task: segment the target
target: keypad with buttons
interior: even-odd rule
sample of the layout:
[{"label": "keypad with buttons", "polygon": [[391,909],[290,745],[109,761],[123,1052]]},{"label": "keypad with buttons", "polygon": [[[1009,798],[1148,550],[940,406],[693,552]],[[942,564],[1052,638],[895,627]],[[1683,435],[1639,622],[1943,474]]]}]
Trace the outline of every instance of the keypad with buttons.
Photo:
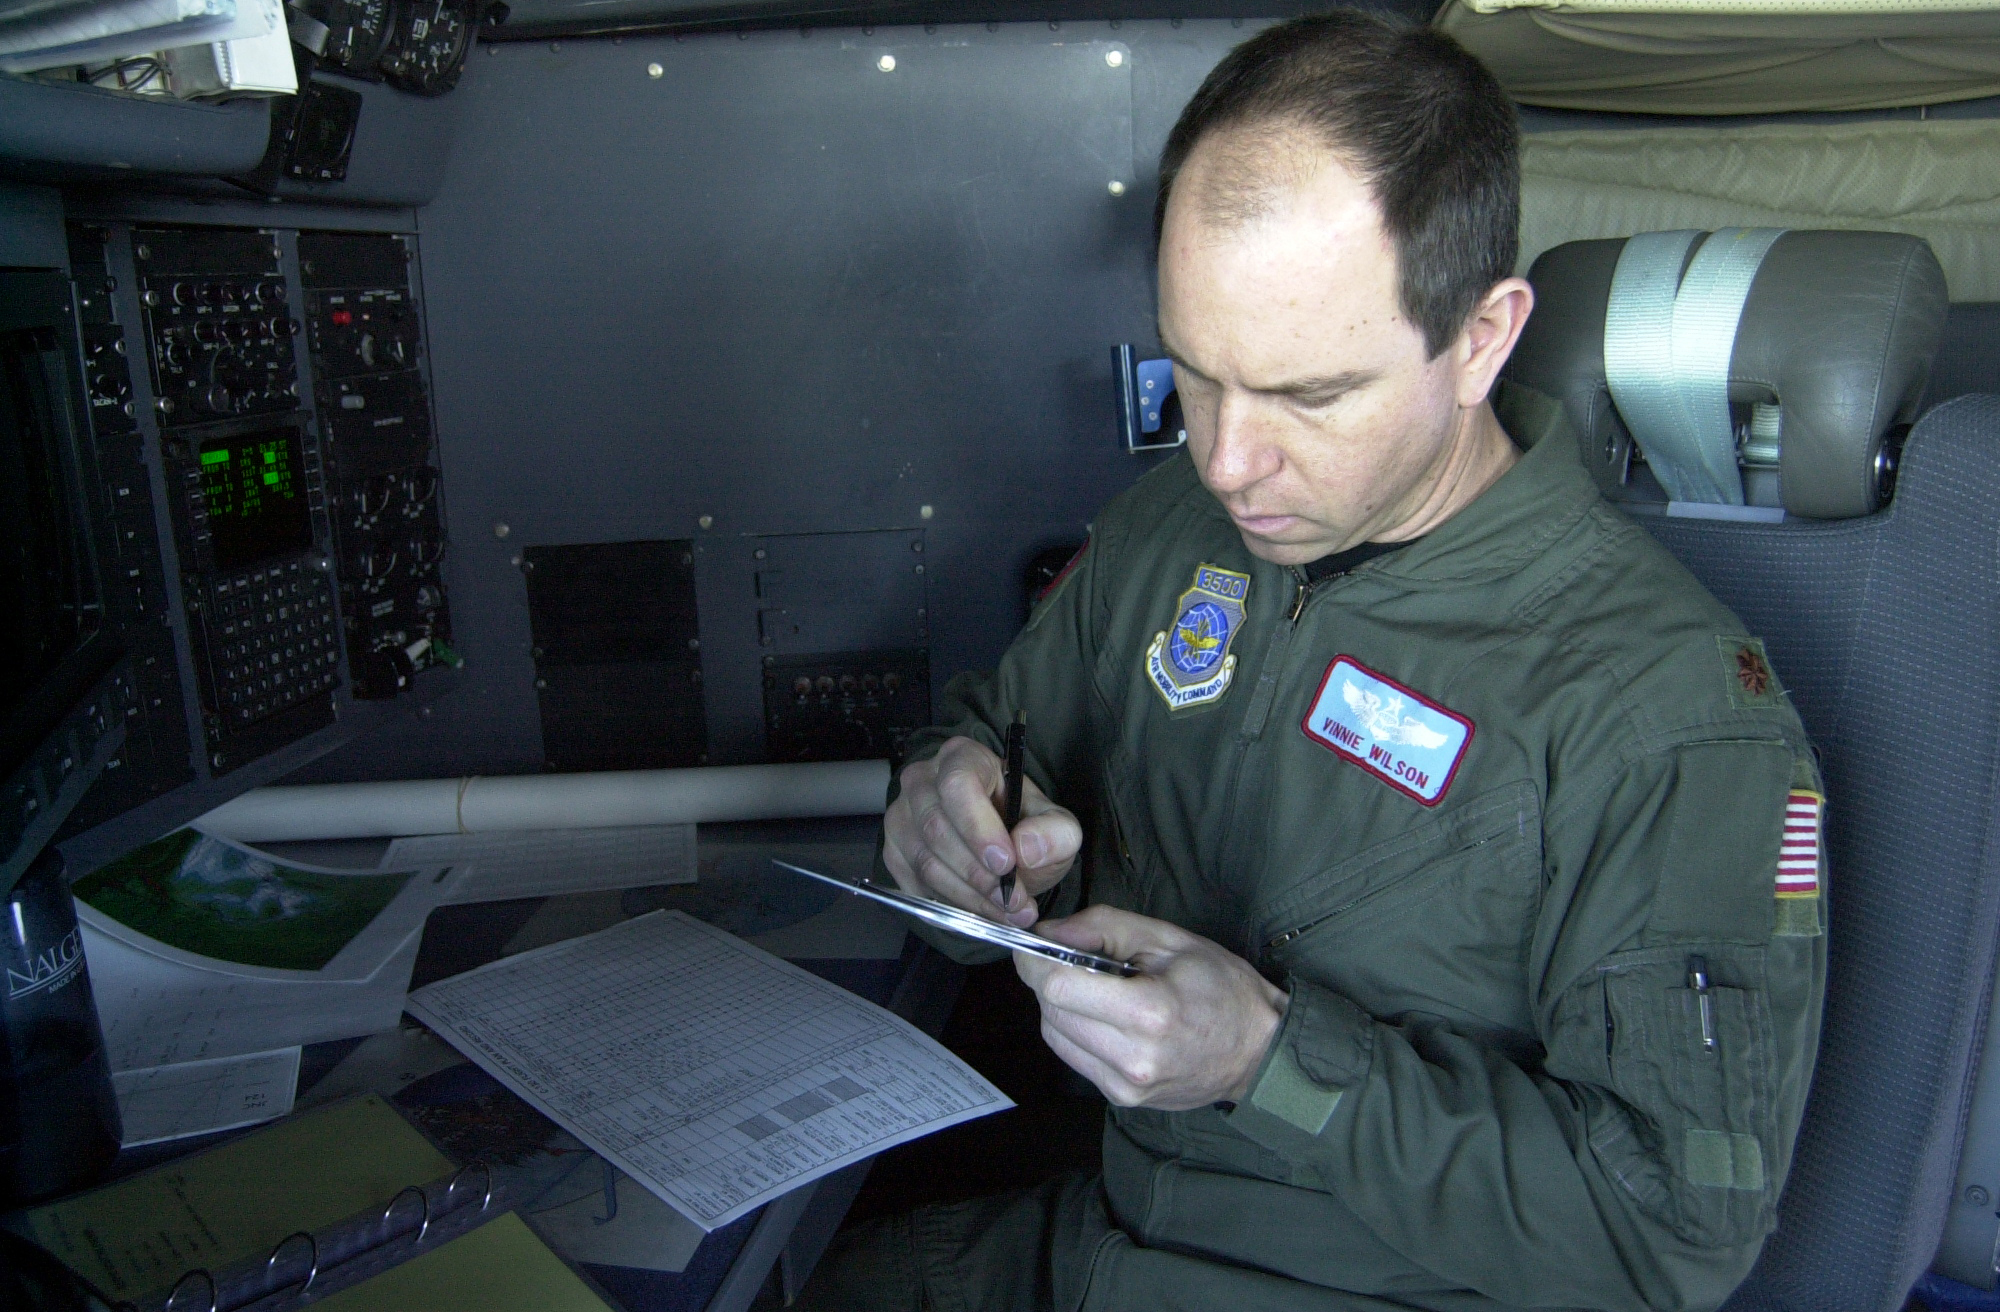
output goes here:
[{"label": "keypad with buttons", "polygon": [[338,680],[338,635],[331,590],[323,574],[298,560],[222,576],[211,584],[207,632],[215,712],[226,727],[242,728],[333,688]]}]

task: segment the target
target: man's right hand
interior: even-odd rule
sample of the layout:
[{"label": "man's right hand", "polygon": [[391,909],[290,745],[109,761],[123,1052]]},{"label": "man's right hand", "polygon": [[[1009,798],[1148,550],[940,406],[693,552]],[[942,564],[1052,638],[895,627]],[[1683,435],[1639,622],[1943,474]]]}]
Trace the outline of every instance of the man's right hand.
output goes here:
[{"label": "man's right hand", "polygon": [[[1004,764],[994,752],[971,738],[954,737],[931,759],[910,764],[902,771],[900,794],[884,815],[884,862],[903,891],[941,901],[984,916],[1023,927],[1033,924],[1039,913],[1034,897],[1058,882],[1071,868],[1081,847],[1082,829],[1074,814],[1048,800],[1031,779],[1022,781],[1022,820],[1010,835],[1001,821]],[[1018,877],[1011,905],[1003,909],[998,899],[999,878],[1012,868]]]}]

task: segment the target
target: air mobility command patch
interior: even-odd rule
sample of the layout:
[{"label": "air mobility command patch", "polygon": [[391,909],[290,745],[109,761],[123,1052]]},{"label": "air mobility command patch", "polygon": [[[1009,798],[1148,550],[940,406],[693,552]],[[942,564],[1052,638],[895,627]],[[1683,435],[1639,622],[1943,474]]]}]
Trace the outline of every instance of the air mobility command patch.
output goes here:
[{"label": "air mobility command patch", "polygon": [[1225,693],[1236,669],[1237,658],[1229,649],[1243,622],[1250,576],[1203,564],[1196,569],[1192,587],[1180,596],[1172,627],[1155,635],[1146,654],[1146,670],[1150,681],[1171,709],[1178,710],[1214,701]]},{"label": "air mobility command patch", "polygon": [[1445,795],[1474,733],[1473,722],[1374,672],[1343,654],[1332,661],[1302,726],[1306,735],[1426,806],[1435,806]]},{"label": "air mobility command patch", "polygon": [[1783,936],[1816,936],[1820,931],[1819,910],[1821,837],[1824,800],[1821,794],[1794,786],[1787,796],[1776,876],[1777,915],[1774,933]]},{"label": "air mobility command patch", "polygon": [[1716,639],[1730,704],[1737,708],[1770,708],[1785,705],[1785,694],[1771,666],[1761,640],[1755,638],[1718,635]]}]

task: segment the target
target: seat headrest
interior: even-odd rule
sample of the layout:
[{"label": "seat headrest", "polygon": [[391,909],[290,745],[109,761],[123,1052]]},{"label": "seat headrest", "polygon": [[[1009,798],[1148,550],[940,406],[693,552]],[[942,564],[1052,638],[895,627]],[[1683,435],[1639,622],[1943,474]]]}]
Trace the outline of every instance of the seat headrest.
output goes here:
[{"label": "seat headrest", "polygon": [[[1634,438],[1668,499],[1780,506],[1789,514],[1826,519],[1869,515],[1889,497],[1900,439],[1913,421],[1949,307],[1945,277],[1929,246],[1918,237],[1884,232],[1737,230],[1719,234],[1645,234],[1629,239],[1580,241],[1554,247],[1537,258],[1529,274],[1538,302],[1504,374],[1562,403],[1594,475],[1614,499],[1644,499],[1630,465]],[[1612,327],[1612,377],[1607,378],[1607,321]],[[1712,439],[1703,453],[1698,432],[1705,421]]]}]

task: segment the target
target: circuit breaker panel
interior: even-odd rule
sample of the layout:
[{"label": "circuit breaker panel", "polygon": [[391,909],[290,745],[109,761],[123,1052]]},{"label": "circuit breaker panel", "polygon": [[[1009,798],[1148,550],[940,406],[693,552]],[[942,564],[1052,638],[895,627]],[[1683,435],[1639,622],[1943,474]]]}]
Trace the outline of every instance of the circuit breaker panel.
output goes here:
[{"label": "circuit breaker panel", "polygon": [[410,291],[408,251],[400,237],[384,234],[306,232],[299,235],[299,261],[321,430],[325,440],[327,488],[339,567],[343,627],[352,692],[356,698],[389,698],[404,690],[417,670],[454,661],[441,567],[446,543],[440,503],[442,482],[435,454],[429,399],[418,366],[422,345],[421,323]]},{"label": "circuit breaker panel", "polygon": [[441,564],[446,553],[441,491],[408,240],[400,235],[125,220],[107,213],[73,219],[68,228],[69,274],[88,433],[78,453],[102,484],[117,542],[109,565],[105,623],[131,661],[133,686],[122,747],[57,838],[87,861],[135,836],[160,832],[442,694],[436,679],[417,686],[419,670],[454,664]]}]

